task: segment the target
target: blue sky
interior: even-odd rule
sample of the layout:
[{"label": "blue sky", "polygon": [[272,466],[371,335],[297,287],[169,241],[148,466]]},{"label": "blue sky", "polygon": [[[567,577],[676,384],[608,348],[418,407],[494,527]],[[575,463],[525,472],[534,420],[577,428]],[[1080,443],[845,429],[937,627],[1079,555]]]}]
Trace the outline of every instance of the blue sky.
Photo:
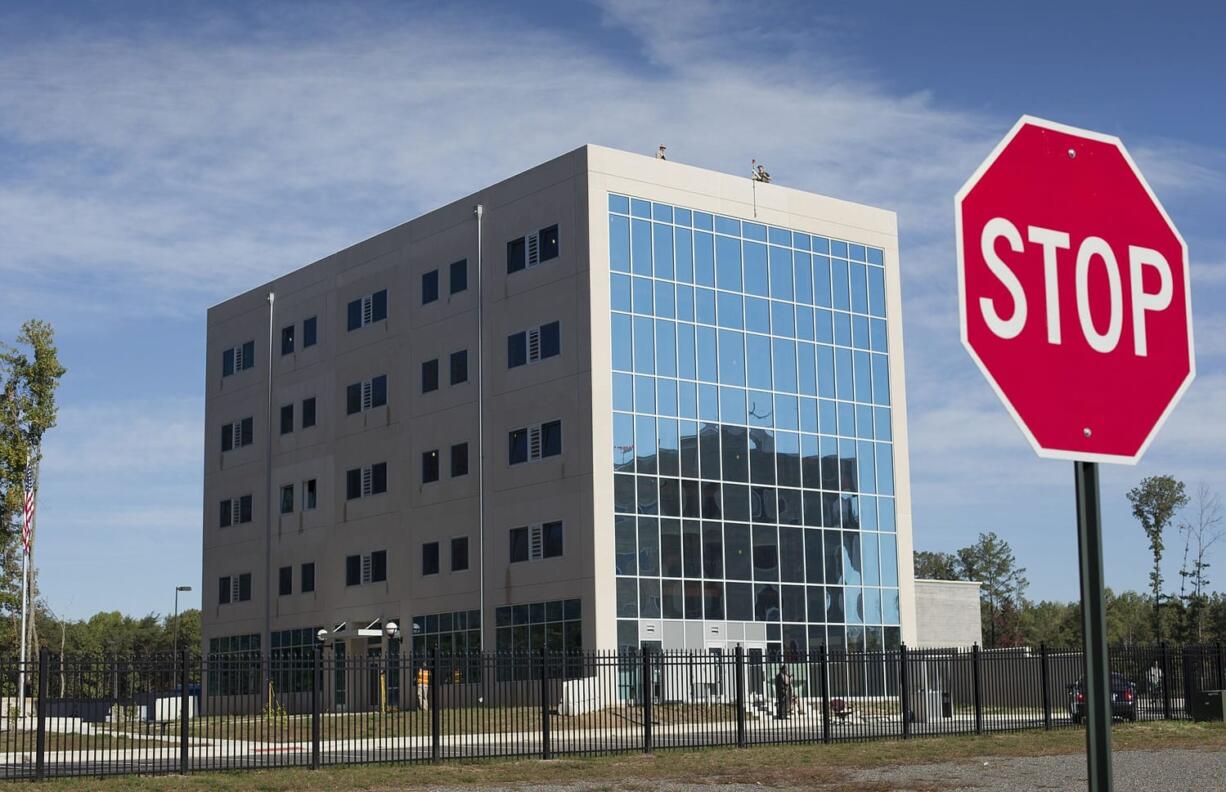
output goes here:
[{"label": "blue sky", "polygon": [[[42,590],[57,613],[75,618],[102,609],[167,612],[177,583],[199,587],[205,309],[222,299],[588,141],[648,153],[664,141],[672,159],[740,174],[752,157],[765,162],[779,183],[897,210],[900,219],[916,544],[923,549],[953,549],[992,529],[1007,538],[1028,570],[1032,597],[1072,599],[1078,592],[1071,464],[1037,460],[958,342],[952,233],[954,191],[1023,112],[1122,136],[1190,245],[1199,377],[1140,466],[1103,469],[1108,583],[1117,588],[1144,588],[1148,550],[1123,496],[1143,475],[1165,472],[1226,491],[1226,228],[1226,162],[1222,4],[1140,3],[756,3],[607,1],[588,4],[204,4],[77,3],[6,5],[0,13],[0,337],[12,338],[22,320],[34,315],[54,322],[66,366],[60,425],[47,439],[38,552]],[[1171,533],[1166,574],[1176,588],[1180,540]],[[1226,586],[1226,557],[1213,564],[1218,590]]]}]

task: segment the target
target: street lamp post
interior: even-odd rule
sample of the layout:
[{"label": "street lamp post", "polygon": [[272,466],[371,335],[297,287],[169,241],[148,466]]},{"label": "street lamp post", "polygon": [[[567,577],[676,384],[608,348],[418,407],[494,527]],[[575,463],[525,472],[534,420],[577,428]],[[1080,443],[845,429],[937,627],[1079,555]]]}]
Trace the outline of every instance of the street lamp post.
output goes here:
[{"label": "street lamp post", "polygon": [[174,627],[173,650],[173,655],[177,658],[177,642],[179,629],[178,614],[179,610],[178,606],[179,592],[191,592],[192,586],[177,586],[175,590]]}]

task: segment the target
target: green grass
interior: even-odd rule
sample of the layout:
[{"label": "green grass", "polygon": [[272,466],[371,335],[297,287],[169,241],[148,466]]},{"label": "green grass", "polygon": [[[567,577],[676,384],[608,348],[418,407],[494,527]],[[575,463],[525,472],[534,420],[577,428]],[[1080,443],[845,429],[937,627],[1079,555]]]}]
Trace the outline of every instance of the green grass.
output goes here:
[{"label": "green grass", "polygon": [[[150,790],[304,792],[417,789],[453,786],[479,789],[494,785],[584,782],[610,788],[640,787],[648,789],[660,781],[703,782],[713,784],[739,783],[866,792],[893,788],[849,781],[852,772],[866,768],[988,758],[1067,754],[1084,752],[1084,731],[1070,729],[1051,732],[1028,732],[825,745],[765,746],[741,750],[726,748],[667,752],[651,756],[636,754],[548,761],[528,760],[449,761],[439,765],[385,765],[330,768],[314,772],[307,770],[280,770],[194,774],[186,777],[126,777],[45,781],[43,786],[56,792]],[[1175,748],[1226,751],[1226,724],[1147,723],[1116,726],[1113,732],[1115,750],[1159,750]]]}]

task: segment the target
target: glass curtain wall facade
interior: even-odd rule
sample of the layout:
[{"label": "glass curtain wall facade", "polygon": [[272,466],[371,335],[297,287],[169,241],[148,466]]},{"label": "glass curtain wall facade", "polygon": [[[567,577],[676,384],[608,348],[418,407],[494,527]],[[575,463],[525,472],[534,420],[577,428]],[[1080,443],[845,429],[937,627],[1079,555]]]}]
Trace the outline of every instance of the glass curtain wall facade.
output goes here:
[{"label": "glass curtain wall facade", "polygon": [[883,250],[877,248],[610,193],[609,210],[612,344],[613,442],[618,646],[638,649],[641,620],[693,620],[765,624],[766,650],[773,655],[817,649],[879,650],[898,646],[900,615]]}]

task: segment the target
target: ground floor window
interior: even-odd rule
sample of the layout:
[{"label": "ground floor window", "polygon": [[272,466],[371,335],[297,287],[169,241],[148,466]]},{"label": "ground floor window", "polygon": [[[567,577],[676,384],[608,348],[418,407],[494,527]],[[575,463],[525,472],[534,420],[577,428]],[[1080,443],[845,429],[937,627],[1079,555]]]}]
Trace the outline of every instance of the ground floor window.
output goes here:
[{"label": "ground floor window", "polygon": [[207,696],[242,695],[259,693],[261,675],[261,636],[257,634],[241,635],[210,638],[207,662]]},{"label": "ground floor window", "polygon": [[320,627],[275,631],[271,635],[270,670],[275,694],[305,692],[311,689],[311,676],[313,672],[315,635]]},{"label": "ground floor window", "polygon": [[578,657],[564,659],[563,654],[579,653],[583,648],[581,600],[576,598],[507,606],[496,608],[496,648],[499,653],[506,653],[513,658],[500,667],[499,678],[527,678],[532,672],[530,663],[515,661],[514,655],[531,655],[544,650],[552,656],[549,662],[559,664],[556,673],[572,677],[581,675],[581,662]]}]

